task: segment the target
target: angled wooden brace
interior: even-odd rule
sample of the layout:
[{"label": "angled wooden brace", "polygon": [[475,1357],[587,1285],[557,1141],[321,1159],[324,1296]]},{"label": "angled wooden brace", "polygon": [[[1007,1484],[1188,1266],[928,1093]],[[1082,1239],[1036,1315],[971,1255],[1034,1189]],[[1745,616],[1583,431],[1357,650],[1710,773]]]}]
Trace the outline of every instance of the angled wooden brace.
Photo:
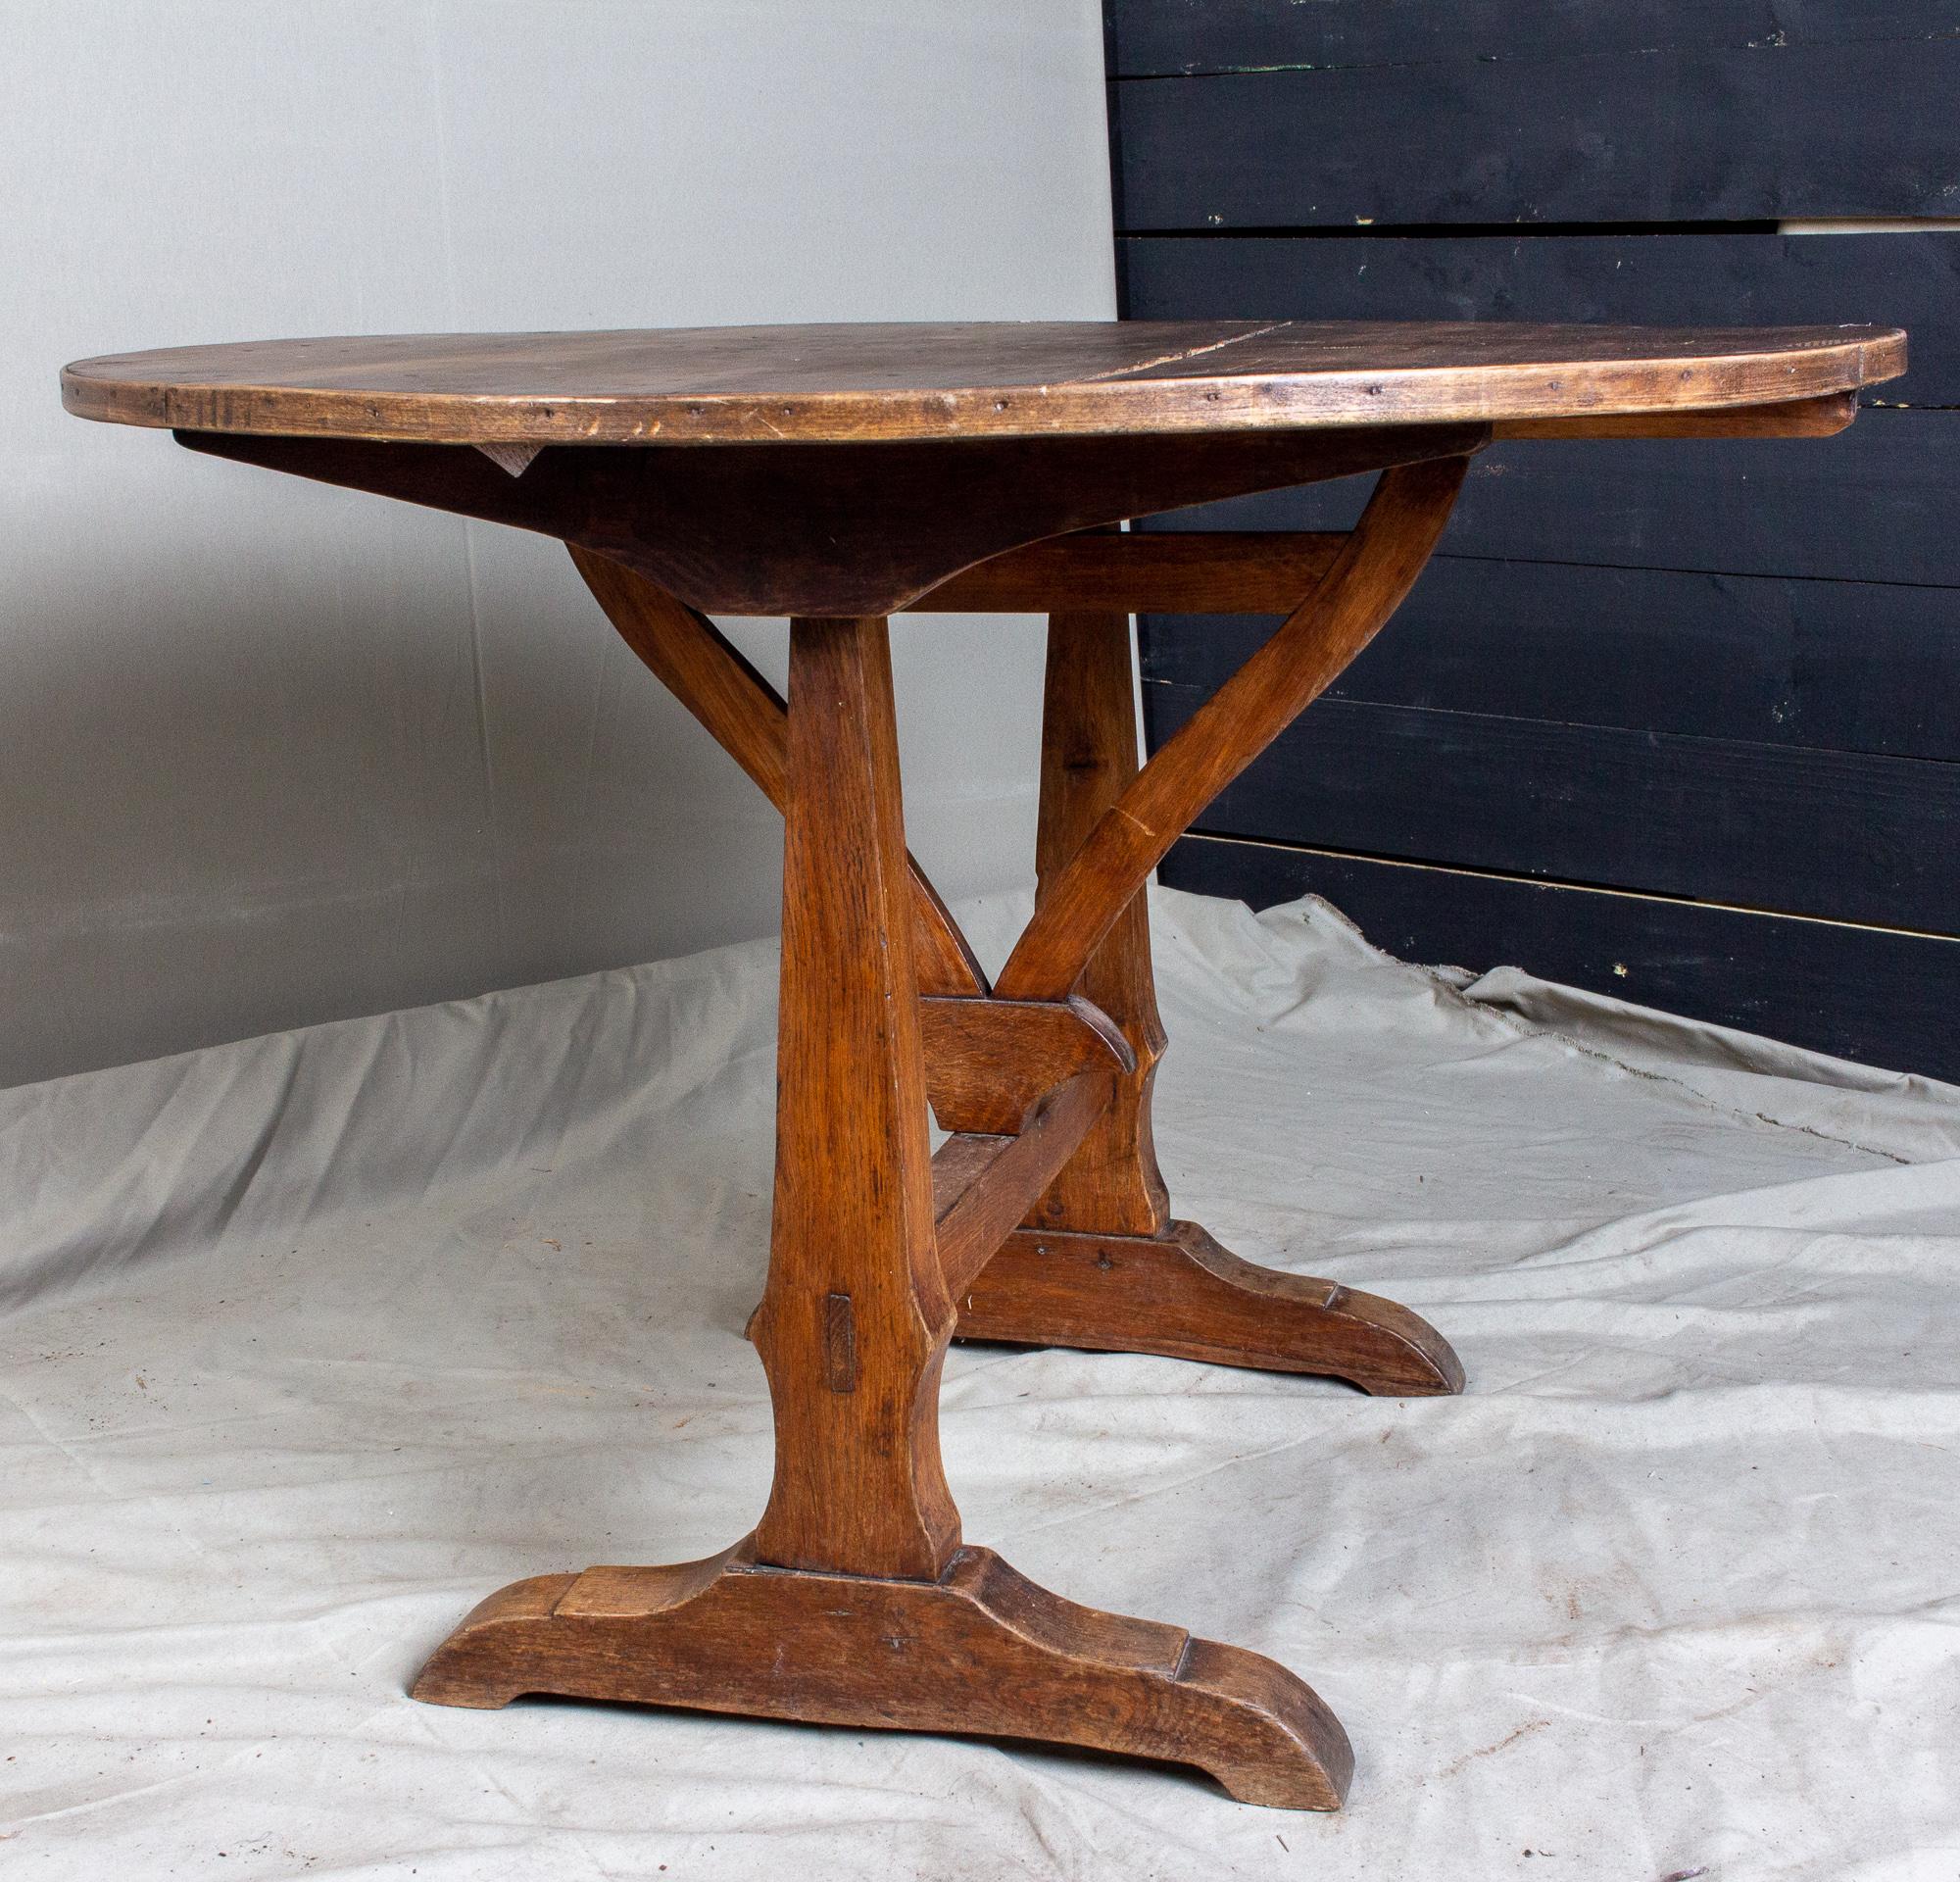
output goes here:
[{"label": "angled wooden brace", "polygon": [[[570,558],[604,612],[633,652],[737,762],[780,812],[787,800],[787,712],[782,698],[705,616],[682,603],[650,578],[595,551],[569,543]],[[956,924],[916,863],[907,856],[920,993],[967,999],[987,994],[987,981]]]},{"label": "angled wooden brace", "polygon": [[[934,1162],[942,1193],[938,1204],[940,1256],[954,1286],[964,1285],[1001,1244],[1087,1133],[1110,1092],[1110,1078],[1134,1068],[1128,1047],[1096,1010],[1081,1002],[1012,1003],[994,1001],[961,934],[916,864],[907,856],[915,967],[933,1108],[953,1135]],[[571,557],[605,613],[636,654],[706,727],[780,809],[788,800],[787,710],[783,700],[710,622],[638,571],[575,545]]]},{"label": "angled wooden brace", "polygon": [[1359,523],[1318,585],[1264,644],[1151,759],[1095,825],[1042,901],[999,977],[995,992],[1006,999],[1054,1000],[1069,994],[1111,926],[1162,857],[1196,817],[1355,657],[1400,605],[1434,549],[1462,484],[1469,459],[1460,455],[1384,470]]}]

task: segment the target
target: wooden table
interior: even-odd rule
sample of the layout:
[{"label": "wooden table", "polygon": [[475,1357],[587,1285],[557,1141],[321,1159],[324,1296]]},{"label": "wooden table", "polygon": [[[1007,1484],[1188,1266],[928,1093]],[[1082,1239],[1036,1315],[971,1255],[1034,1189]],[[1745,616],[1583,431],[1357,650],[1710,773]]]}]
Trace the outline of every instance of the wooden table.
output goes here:
[{"label": "wooden table", "polygon": [[[1153,1002],[1145,881],[1202,808],[1350,662],[1407,594],[1445,527],[1472,456],[1494,437],[1827,436],[1852,421],[1855,389],[1903,370],[1903,334],[1860,327],[1734,331],[1449,324],[1185,322],[840,326],[283,341],[98,358],[67,369],[64,400],[82,417],[172,428],[192,449],[559,536],[611,622],[786,817],[776,1177],[768,1284],[752,1323],[776,1414],[774,1487],[754,1533],[708,1561],[540,1575],[488,1596],[434,1654],[413,1689],[431,1702],[488,1708],[536,1691],[838,1723],[1050,1739],[1200,1765],[1245,1802],[1335,1808],[1352,1765],[1341,1725],[1298,1677],[1253,1653],[1067,1603],[961,1538],[936,1437],[940,1367],[952,1337],[1140,1352],[1344,1378],[1375,1394],[1455,1393],[1463,1374],[1445,1340],[1406,1308],[1341,1285],[1253,1266],[1172,1213],[1152,1147],[1151,1084],[1165,1040]],[[901,610],[1049,613],[1035,916],[992,985],[905,845],[885,617]],[[1127,616],[1139,611],[1284,614],[1273,637],[1140,769]],[[1351,534],[1117,534],[1110,524],[1183,506],[1367,471],[1380,476]],[[714,612],[792,617],[786,703],[710,624]],[[927,1105],[951,1137],[931,1153]]]}]

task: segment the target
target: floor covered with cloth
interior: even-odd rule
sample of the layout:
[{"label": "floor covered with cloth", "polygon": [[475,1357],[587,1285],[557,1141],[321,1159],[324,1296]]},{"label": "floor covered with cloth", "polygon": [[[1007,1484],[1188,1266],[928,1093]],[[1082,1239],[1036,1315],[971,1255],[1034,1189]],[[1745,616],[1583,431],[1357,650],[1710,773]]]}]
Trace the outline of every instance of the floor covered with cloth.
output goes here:
[{"label": "floor covered with cloth", "polygon": [[[1474,982],[1387,960],[1317,901],[1267,912],[1162,892],[1153,910],[1170,1052],[1158,1079],[1158,1144],[1177,1207],[1245,1257],[1393,1295],[1435,1322],[1468,1367],[1464,1399],[1374,1401],[1336,1383],[1133,1357],[956,1346],[943,1390],[944,1451],[967,1535],[1064,1596],[1264,1651],[1306,1677],[1347,1723],[1359,1759],[1348,1809],[1322,1817],[1236,1806],[1199,1775],[1064,1752],[550,1701],[486,1713],[416,1705],[404,1690],[424,1656],[482,1594],[530,1573],[706,1556],[753,1525],[767,1484],[770,1418],[760,1366],[741,1335],[767,1259],[775,959],[771,943],[298,1032],[0,1093],[0,1876],[127,1882],[175,1877],[660,1878],[1282,1878],[1952,1882],[1960,1858],[1960,1089],[1856,1067],[1498,971]],[[983,957],[999,961],[1026,904],[962,910]]]}]

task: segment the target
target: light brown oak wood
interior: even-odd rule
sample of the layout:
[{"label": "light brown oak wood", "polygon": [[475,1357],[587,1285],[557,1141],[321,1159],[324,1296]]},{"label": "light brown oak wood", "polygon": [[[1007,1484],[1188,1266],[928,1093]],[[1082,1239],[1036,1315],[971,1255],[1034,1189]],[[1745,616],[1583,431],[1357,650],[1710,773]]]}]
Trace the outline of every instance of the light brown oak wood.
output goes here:
[{"label": "light brown oak wood", "polygon": [[935,1402],[954,1312],[935,1251],[927,1109],[886,622],[873,617],[792,623],[775,1182],[768,1282],[752,1332],[769,1379],[777,1432],[774,1483],[755,1539],[759,1559],[782,1567],[936,1579],[958,1543],[958,1520],[940,1463]]},{"label": "light brown oak wood", "polygon": [[1399,1304],[1330,1281],[1257,1266],[1228,1252],[1200,1226],[1179,1220],[1152,1237],[1023,1229],[1008,1237],[969,1281],[956,1284],[959,1338],[1142,1353],[1255,1368],[1336,1376],[1379,1396],[1429,1396],[1458,1393],[1464,1385],[1461,1363],[1433,1326]]},{"label": "light brown oak wood", "polygon": [[[780,696],[712,623],[636,571],[574,544],[570,557],[597,602],[631,650],[739,765],[779,811],[787,804],[786,708]],[[907,855],[919,987],[928,994],[970,995],[987,991],[985,976],[930,882]]]},{"label": "light brown oak wood", "polygon": [[928,1096],[940,1127],[952,1133],[1012,1134],[1042,1098],[1084,1071],[1101,1071],[1114,1080],[1135,1071],[1136,1062],[1128,1043],[1107,1015],[1083,998],[1052,1003],[1000,1001],[996,999],[924,997],[920,1002]]},{"label": "light brown oak wood", "polygon": [[1111,1078],[1106,1071],[1089,1070],[1077,1074],[1037,1102],[1015,1135],[996,1138],[951,1138],[935,1158],[935,1169],[950,1148],[980,1142],[998,1147],[979,1168],[962,1169],[959,1187],[937,1212],[937,1254],[947,1289],[956,1295],[988,1263],[1109,1106]]},{"label": "light brown oak wood", "polygon": [[1020,1575],[988,1550],[963,1549],[930,1581],[770,1570],[746,1544],[703,1561],[664,1567],[600,1567],[516,1582],[478,1605],[420,1672],[413,1693],[430,1703],[490,1709],[538,1691],[883,1729],[1029,1737],[1197,1765],[1245,1803],[1307,1810],[1339,1808],[1351,1771],[1352,1754],[1342,1726],[1309,1688],[1268,1659],[1159,1623],[1118,1616],[1066,1602]]},{"label": "light brown oak wood", "polygon": [[[1199,1765],[1247,1802],[1334,1808],[1351,1764],[1341,1727],[1298,1678],[1255,1655],[1063,1602],[963,1542],[938,1448],[937,1382],[954,1333],[1341,1376],[1371,1392],[1450,1393],[1462,1370],[1436,1330],[1393,1301],[1250,1264],[1171,1213],[1152,1143],[1152,1076],[1165,1044],[1152,982],[1145,878],[1172,839],[1384,624],[1434,549],[1472,452],[1500,437],[1824,437],[1852,418],[1857,390],[1903,370],[1903,335],[1879,328],[1703,329],[1209,322],[769,328],[280,341],[117,356],[70,367],[62,396],[81,416],[171,428],[194,451],[561,538],[616,629],[786,817],[776,1177],[768,1284],[752,1324],[775,1410],[775,1478],[754,1536],[709,1561],[532,1577],[489,1598],[437,1649],[414,1690],[431,1702],[489,1707],[540,1690],[845,1724],[1045,1739]],[[994,988],[905,845],[885,615],[906,606],[936,613],[1050,613],[1036,914]],[[1147,765],[1138,766],[1128,611],[1285,613],[1278,633]],[[1114,534],[1112,524],[1186,505],[1370,471],[1382,474],[1360,526],[1348,537]],[[793,616],[789,699],[779,699],[707,617],[712,612]],[[953,1135],[929,1156],[928,1104]]]},{"label": "light brown oak wood", "polygon": [[[1155,1233],[1168,1219],[1168,1194],[1155,1158],[1151,1106],[1152,1084],[1166,1042],[1155,1000],[1146,889],[1140,885],[1114,916],[1080,976],[1081,996],[1109,1015],[1129,1048],[1133,1065],[1116,1077],[1108,1108],[1030,1213],[1037,1224],[1144,1235]],[[1055,612],[1050,618],[1045,678],[1036,865],[1038,910],[1046,904],[1100,822],[1133,783],[1140,766],[1129,620],[1123,614]],[[1292,600],[1312,587],[1314,575],[1304,574]]]}]

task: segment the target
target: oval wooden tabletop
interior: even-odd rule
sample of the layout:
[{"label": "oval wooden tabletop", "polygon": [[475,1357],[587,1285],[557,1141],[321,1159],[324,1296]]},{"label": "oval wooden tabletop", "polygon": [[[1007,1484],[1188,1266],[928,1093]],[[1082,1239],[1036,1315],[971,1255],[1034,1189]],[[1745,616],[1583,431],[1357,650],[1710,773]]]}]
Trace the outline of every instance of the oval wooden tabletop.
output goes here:
[{"label": "oval wooden tabletop", "polygon": [[299,339],[161,350],[79,361],[62,373],[65,405],[83,418],[198,430],[455,442],[669,443],[914,440],[957,437],[1120,434],[1581,417],[1740,407],[1845,392],[1904,371],[1904,333],[1871,326],[1718,329],[1440,322],[1109,322],[855,324]]}]

